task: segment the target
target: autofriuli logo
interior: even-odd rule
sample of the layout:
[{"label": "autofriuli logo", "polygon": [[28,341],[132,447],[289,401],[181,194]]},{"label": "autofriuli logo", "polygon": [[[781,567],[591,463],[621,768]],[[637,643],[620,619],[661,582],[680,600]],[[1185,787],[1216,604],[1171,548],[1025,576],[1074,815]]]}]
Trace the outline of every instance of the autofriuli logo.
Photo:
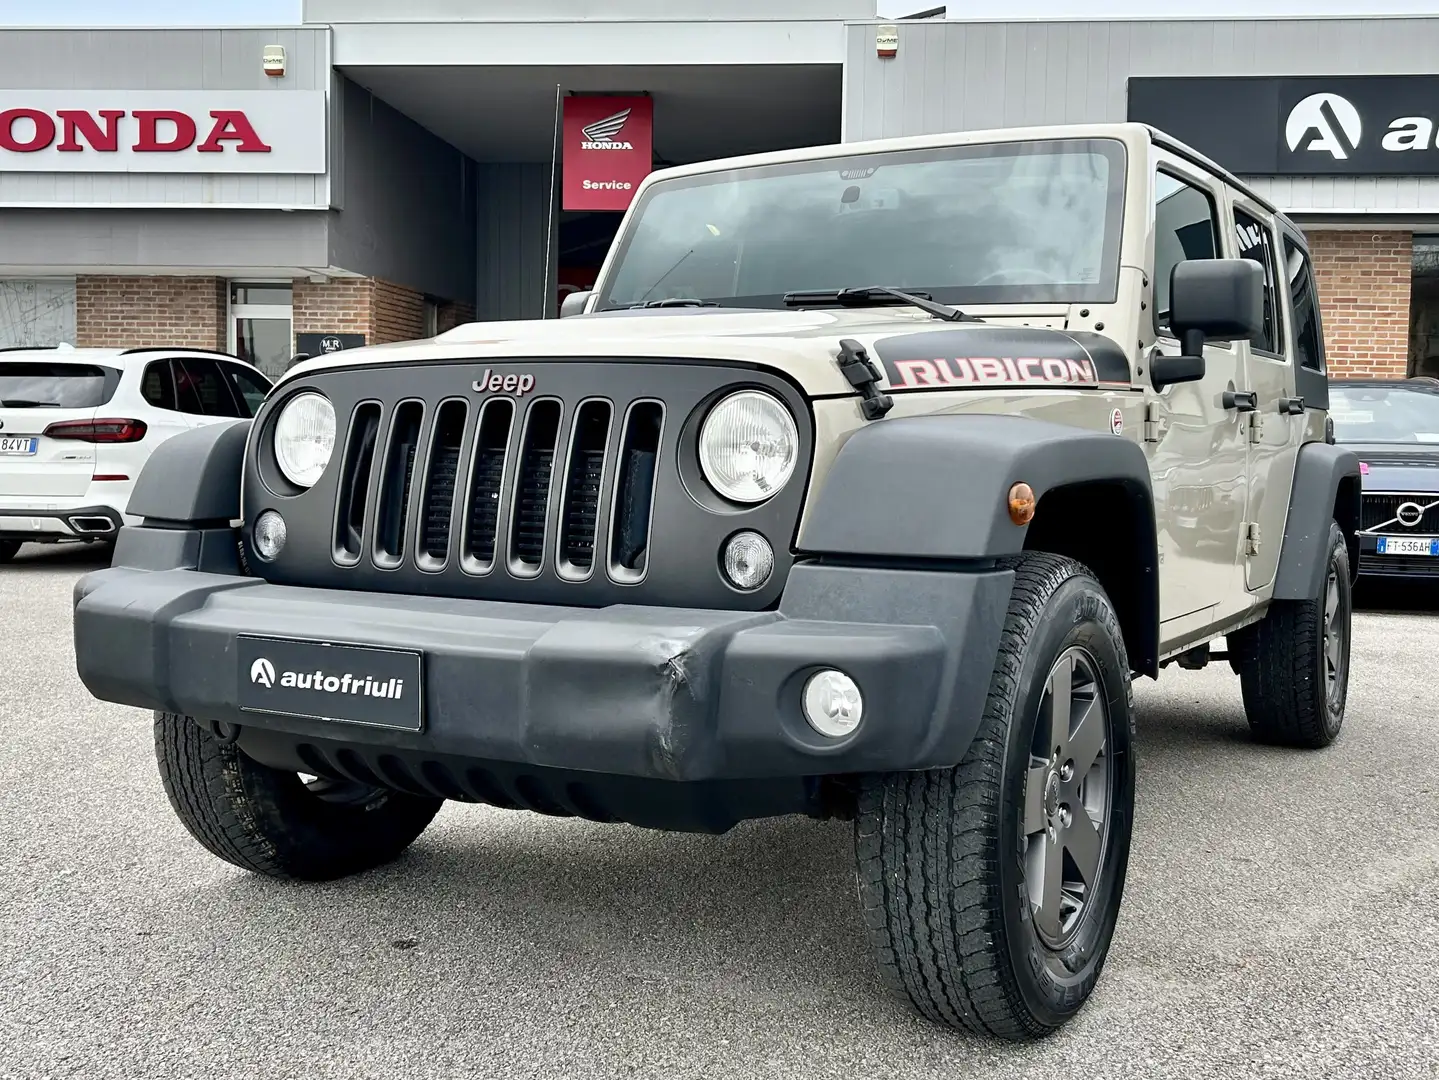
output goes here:
[{"label": "autofriuli logo", "polygon": [[348,672],[340,674],[328,674],[321,669],[310,671],[277,670],[271,661],[262,657],[253,662],[250,669],[250,677],[253,684],[269,689],[275,687],[317,691],[326,694],[351,695],[399,701],[403,696],[405,680],[396,678],[377,680],[370,676],[361,676]]},{"label": "autofriuli logo", "polygon": [[1347,160],[1358,148],[1364,128],[1358,109],[1347,99],[1334,93],[1317,93],[1304,98],[1293,107],[1286,121],[1286,142],[1291,151],[1328,152],[1335,160]]}]

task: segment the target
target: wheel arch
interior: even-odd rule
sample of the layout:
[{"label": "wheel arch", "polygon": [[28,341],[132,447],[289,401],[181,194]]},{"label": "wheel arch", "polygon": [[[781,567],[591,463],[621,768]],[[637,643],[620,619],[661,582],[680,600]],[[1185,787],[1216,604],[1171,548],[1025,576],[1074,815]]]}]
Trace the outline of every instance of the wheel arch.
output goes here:
[{"label": "wheel arch", "polygon": [[241,517],[241,487],[245,449],[252,420],[241,419],[212,423],[177,434],[158,446],[140,470],[126,512],[144,518],[147,523],[227,523]]},{"label": "wheel arch", "polygon": [[1337,522],[1344,535],[1349,555],[1351,584],[1357,579],[1359,559],[1358,537],[1362,486],[1359,458],[1351,451],[1332,443],[1310,442],[1299,449],[1273,594],[1273,600],[1309,600],[1319,595],[1329,558],[1329,522]]}]

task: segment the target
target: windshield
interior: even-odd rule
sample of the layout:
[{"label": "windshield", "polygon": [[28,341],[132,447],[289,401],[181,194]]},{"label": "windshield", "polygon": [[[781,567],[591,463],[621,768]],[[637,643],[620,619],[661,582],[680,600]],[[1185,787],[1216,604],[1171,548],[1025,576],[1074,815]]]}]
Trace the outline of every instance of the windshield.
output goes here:
[{"label": "windshield", "polygon": [[730,306],[781,308],[785,292],[879,285],[926,293],[948,304],[1113,302],[1116,294],[1124,191],[1125,153],[1121,142],[1106,139],[1003,143],[861,155],[746,168],[658,182],[640,198],[597,302],[596,311],[667,299],[692,298]]},{"label": "windshield", "polygon": [[61,363],[0,361],[0,406],[16,408],[32,407],[89,408],[98,407],[106,402],[111,391],[107,385],[106,369],[99,366]]},{"label": "windshield", "polygon": [[1330,384],[1330,415],[1334,423],[1336,441],[1340,442],[1373,443],[1439,444],[1439,384],[1397,384],[1393,386],[1347,386]]}]

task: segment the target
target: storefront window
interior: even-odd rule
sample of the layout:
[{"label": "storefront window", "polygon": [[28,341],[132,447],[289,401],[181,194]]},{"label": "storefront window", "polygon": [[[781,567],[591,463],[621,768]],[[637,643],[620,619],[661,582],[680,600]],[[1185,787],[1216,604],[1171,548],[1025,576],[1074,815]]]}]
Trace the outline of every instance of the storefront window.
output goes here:
[{"label": "storefront window", "polygon": [[1439,376],[1439,236],[1415,235],[1413,239],[1413,255],[1410,306],[1409,375]]},{"label": "storefront window", "polygon": [[232,282],[230,286],[229,309],[229,327],[230,349],[236,356],[257,367],[273,380],[281,376],[294,352],[292,336],[292,285],[288,282]]}]

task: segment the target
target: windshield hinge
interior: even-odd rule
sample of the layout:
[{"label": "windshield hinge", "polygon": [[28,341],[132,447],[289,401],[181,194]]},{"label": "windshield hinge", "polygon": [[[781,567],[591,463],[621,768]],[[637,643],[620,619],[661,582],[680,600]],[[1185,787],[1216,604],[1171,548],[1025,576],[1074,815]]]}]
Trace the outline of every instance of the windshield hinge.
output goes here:
[{"label": "windshield hinge", "polygon": [[882,418],[893,406],[893,398],[877,389],[882,375],[869,357],[863,345],[852,339],[842,339],[839,344],[839,355],[838,360],[841,372],[849,382],[861,395],[860,410],[866,420],[875,420]]}]

